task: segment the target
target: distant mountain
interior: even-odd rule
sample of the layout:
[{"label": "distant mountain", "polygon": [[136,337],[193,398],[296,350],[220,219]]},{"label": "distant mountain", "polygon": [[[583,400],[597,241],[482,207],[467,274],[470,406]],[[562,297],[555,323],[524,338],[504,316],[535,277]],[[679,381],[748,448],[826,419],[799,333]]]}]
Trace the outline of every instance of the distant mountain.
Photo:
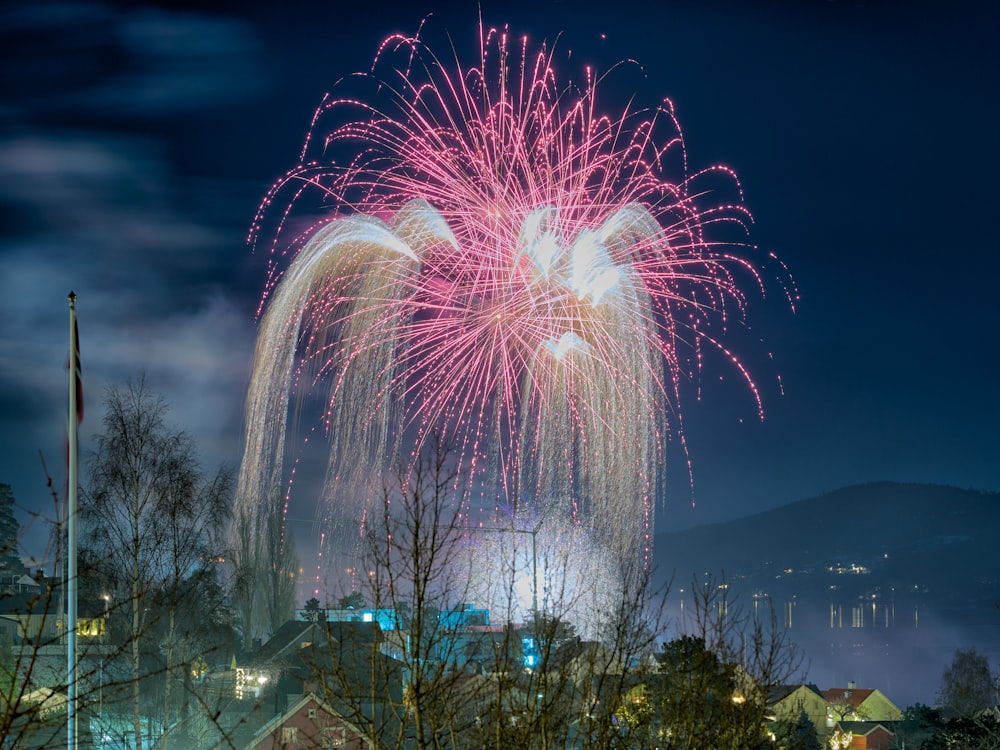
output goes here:
[{"label": "distant mountain", "polygon": [[944,486],[882,482],[854,486],[736,520],[656,536],[653,559],[658,578],[673,577],[675,593],[707,575],[725,578],[735,599],[745,605],[757,598],[770,600],[795,642],[802,646],[818,674],[809,675],[823,688],[853,680],[866,687],[878,687],[903,705],[917,701],[933,703],[943,670],[955,648],[974,646],[987,653],[993,665],[1000,665],[1000,494]]},{"label": "distant mountain", "polygon": [[882,482],[853,486],[740,519],[657,536],[654,551],[657,570],[675,572],[679,584],[706,572],[768,585],[781,578],[828,572],[846,565],[864,566],[870,575],[890,585],[933,587],[941,597],[968,596],[990,602],[990,593],[1000,601],[1000,494],[944,486]]}]

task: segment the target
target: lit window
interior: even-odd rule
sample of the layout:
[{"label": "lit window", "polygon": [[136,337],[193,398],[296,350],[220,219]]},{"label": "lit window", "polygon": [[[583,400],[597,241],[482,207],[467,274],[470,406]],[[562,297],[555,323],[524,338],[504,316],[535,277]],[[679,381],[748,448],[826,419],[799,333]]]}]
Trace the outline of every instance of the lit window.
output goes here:
[{"label": "lit window", "polygon": [[346,730],[342,727],[328,727],[323,730],[321,743],[323,748],[340,748],[346,746]]},{"label": "lit window", "polygon": [[282,743],[287,744],[297,743],[297,737],[298,727],[282,727]]}]

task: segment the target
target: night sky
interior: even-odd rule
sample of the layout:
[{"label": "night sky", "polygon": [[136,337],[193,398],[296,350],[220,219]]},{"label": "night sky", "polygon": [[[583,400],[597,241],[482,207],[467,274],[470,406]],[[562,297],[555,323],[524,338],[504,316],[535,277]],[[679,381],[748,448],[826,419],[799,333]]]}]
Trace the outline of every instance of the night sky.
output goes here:
[{"label": "night sky", "polygon": [[[732,367],[708,361],[700,384],[684,387],[682,408],[695,481],[691,487],[677,442],[670,445],[671,492],[656,522],[662,531],[742,516],[860,482],[893,479],[1000,491],[1000,334],[996,323],[999,52],[986,2],[658,2],[552,2],[482,2],[482,20],[538,42],[557,39],[559,73],[576,78],[586,63],[603,70],[628,57],[642,64],[631,91],[608,92],[652,107],[665,97],[674,102],[693,169],[724,163],[738,173],[755,220],[750,240],[788,264],[801,295],[794,314],[779,294],[750,301],[751,330],[736,349],[761,387],[765,419]],[[451,37],[464,60],[475,62],[479,16],[475,3],[361,3],[349,12],[328,10],[344,3],[235,3],[219,6],[34,2],[0,10],[0,482],[11,483],[22,507],[52,516],[52,502],[38,456],[41,450],[58,487],[63,487],[69,290],[77,293],[87,414],[80,435],[84,455],[100,427],[102,390],[142,373],[172,404],[171,420],[198,440],[207,470],[239,463],[241,415],[267,258],[244,242],[258,202],[271,182],[295,163],[315,106],[343,75],[368,69],[380,41],[392,32],[414,33],[425,16],[429,40]],[[315,497],[305,490],[293,496],[292,517],[311,519]],[[26,540],[34,551],[43,547],[48,528],[36,520]]]}]

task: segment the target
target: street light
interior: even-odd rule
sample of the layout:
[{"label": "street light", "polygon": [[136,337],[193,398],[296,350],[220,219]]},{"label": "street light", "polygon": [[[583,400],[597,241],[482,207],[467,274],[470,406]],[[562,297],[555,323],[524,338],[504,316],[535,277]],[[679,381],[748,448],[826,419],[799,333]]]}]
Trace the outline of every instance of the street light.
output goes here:
[{"label": "street light", "polygon": [[498,533],[527,534],[531,536],[532,546],[532,571],[533,575],[532,592],[532,607],[533,613],[536,617],[538,613],[538,601],[537,597],[538,591],[537,568],[537,535],[543,524],[543,519],[539,519],[532,529],[521,529],[513,527],[508,528],[504,527],[484,527],[480,526],[466,527],[470,530],[480,531],[490,533]]}]

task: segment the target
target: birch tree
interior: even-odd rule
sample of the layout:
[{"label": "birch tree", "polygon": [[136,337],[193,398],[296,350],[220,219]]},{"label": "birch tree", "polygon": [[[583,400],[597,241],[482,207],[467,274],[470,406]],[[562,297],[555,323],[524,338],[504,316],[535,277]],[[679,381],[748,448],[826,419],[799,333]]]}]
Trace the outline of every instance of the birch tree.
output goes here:
[{"label": "birch tree", "polygon": [[[123,649],[128,656],[132,729],[135,747],[142,747],[143,721],[143,683],[154,675],[147,640],[155,617],[162,615],[167,619],[165,646],[167,684],[163,722],[169,722],[169,678],[174,669],[174,645],[177,640],[177,615],[181,583],[194,571],[223,524],[231,490],[230,474],[224,469],[208,480],[202,475],[193,438],[167,425],[168,404],[152,393],[143,377],[106,391],[102,434],[96,437],[96,449],[89,461],[89,481],[82,496],[81,513],[87,545],[104,560],[104,569],[113,571],[115,577],[108,582],[112,613],[125,623]],[[172,604],[153,608],[153,594],[166,592]]]}]

